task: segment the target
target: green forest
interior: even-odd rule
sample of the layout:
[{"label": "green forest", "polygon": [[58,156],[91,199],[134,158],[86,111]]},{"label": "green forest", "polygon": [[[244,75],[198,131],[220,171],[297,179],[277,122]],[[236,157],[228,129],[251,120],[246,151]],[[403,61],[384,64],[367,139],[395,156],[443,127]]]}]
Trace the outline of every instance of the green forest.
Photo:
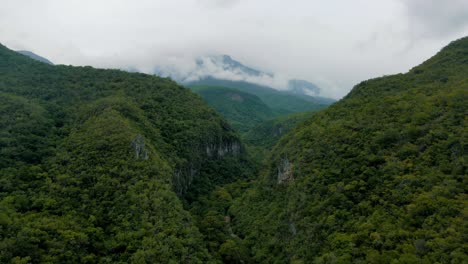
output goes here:
[{"label": "green forest", "polygon": [[295,106],[258,90],[250,92],[247,88],[211,86],[184,87],[167,78],[138,73],[40,63],[0,45],[0,263],[390,263],[466,263],[468,256],[468,215],[467,174],[468,36],[453,42],[433,57],[408,72],[364,81],[355,86],[347,96],[337,102],[301,102]]}]

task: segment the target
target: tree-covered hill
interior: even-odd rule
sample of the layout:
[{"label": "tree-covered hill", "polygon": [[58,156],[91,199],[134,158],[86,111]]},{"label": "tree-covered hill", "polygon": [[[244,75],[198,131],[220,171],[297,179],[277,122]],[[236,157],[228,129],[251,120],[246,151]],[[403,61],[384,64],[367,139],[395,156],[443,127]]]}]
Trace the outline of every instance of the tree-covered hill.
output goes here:
[{"label": "tree-covered hill", "polygon": [[30,51],[24,50],[18,50],[17,52],[21,54],[29,57],[35,60],[48,64],[53,65],[53,63],[47,59],[36,54]]},{"label": "tree-covered hill", "polygon": [[273,118],[276,115],[273,110],[264,103],[255,95],[230,88],[211,86],[191,86],[190,89],[191,89],[202,97],[207,103],[209,105],[219,112],[234,128],[243,133],[247,132],[250,129],[266,120]]},{"label": "tree-covered hill", "polygon": [[283,115],[263,122],[254,127],[246,133],[243,137],[244,142],[249,145],[254,146],[262,147],[269,150],[285,135],[291,130],[301,123],[309,119],[315,112],[301,112],[287,115]]},{"label": "tree-covered hill", "polygon": [[206,248],[203,236],[195,225],[192,217],[183,207],[181,199],[190,200],[218,185],[251,175],[252,166],[237,135],[224,120],[195,94],[167,79],[136,73],[130,73],[114,70],[101,70],[88,67],[54,66],[36,61],[0,46],[0,263],[205,263],[213,260]]},{"label": "tree-covered hill", "polygon": [[286,115],[282,115],[265,121],[255,126],[245,133],[242,134],[242,139],[247,147],[252,158],[259,164],[260,164],[267,158],[275,144],[285,135],[291,130],[301,123],[310,118],[315,112],[302,112],[298,113],[294,113]]},{"label": "tree-covered hill", "polygon": [[[465,263],[468,258],[467,171],[468,37],[452,43],[432,58],[406,73],[365,81],[357,85],[344,99],[319,112],[296,114],[264,121],[271,116],[294,112],[315,110],[293,103],[283,93],[273,94],[261,87],[241,86],[234,89],[195,88],[202,97],[170,80],[138,73],[44,64],[0,46],[0,263],[391,263]],[[221,116],[205,104],[202,98],[217,105],[222,114],[253,128],[242,137],[251,146],[263,149],[264,168],[258,173],[239,136]]]},{"label": "tree-covered hill", "polygon": [[294,113],[299,112],[304,112],[315,111],[324,109],[335,101],[332,99],[315,96],[309,96],[301,94],[296,94],[290,91],[281,91],[268,87],[240,81],[219,80],[219,79],[208,78],[201,81],[190,83],[190,86],[226,87],[237,90],[257,96],[261,100],[277,115]]},{"label": "tree-covered hill", "polygon": [[468,38],[463,38],[442,49],[437,55],[406,73],[365,81],[357,85],[345,98],[323,111],[315,114],[280,140],[257,183],[246,191],[229,209],[234,233],[243,240],[244,246],[251,249],[252,262],[272,263],[466,263],[468,248],[467,144],[468,68]]}]

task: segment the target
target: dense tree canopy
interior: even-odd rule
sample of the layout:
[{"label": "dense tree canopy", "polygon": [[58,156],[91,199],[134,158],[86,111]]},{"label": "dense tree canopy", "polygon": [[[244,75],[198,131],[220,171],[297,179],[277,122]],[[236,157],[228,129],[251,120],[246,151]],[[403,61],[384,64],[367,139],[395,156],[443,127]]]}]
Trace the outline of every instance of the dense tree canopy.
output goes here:
[{"label": "dense tree canopy", "polygon": [[[269,97],[259,88],[256,95],[227,88],[215,89],[204,87],[195,89],[201,97],[168,79],[143,74],[83,67],[57,66],[40,63],[0,46],[0,263],[409,263],[465,263],[467,258],[467,160],[468,37],[454,42],[430,59],[406,73],[361,82],[343,99],[323,111],[270,118],[310,106],[303,102],[291,105],[275,96]],[[227,121],[204,103],[202,97],[224,115]],[[271,104],[276,102],[291,109],[272,109]],[[242,140],[228,122],[243,132]],[[257,161],[263,159],[263,167],[257,172]],[[235,102],[226,107],[226,100]]]},{"label": "dense tree canopy", "polygon": [[251,249],[254,262],[274,263],[464,263],[468,257],[467,252],[468,231],[466,218],[467,198],[467,133],[466,114],[468,98],[468,37],[454,42],[428,61],[406,73],[365,81],[356,86],[344,99],[312,117],[294,129],[277,144],[259,182],[233,203],[229,210],[233,218],[233,230]]},{"label": "dense tree canopy", "polygon": [[[183,208],[184,196],[194,197],[194,193],[214,188],[215,183],[223,184],[244,176],[238,168],[253,169],[246,157],[245,151],[236,134],[224,120],[193,93],[169,80],[137,73],[127,73],[115,70],[100,70],[87,67],[53,66],[38,62],[0,46],[0,262],[33,263],[51,262],[56,263],[155,263],[202,263],[213,260],[208,251],[202,236],[188,211]],[[218,168],[222,164],[227,169],[221,172]]]}]

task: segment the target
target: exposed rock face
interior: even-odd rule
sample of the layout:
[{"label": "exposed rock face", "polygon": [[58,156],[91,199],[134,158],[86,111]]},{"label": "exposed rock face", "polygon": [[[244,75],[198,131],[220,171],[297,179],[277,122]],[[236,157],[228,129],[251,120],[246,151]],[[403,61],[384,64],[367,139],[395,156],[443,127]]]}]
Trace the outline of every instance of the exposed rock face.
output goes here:
[{"label": "exposed rock face", "polygon": [[240,142],[234,141],[226,141],[219,144],[210,144],[206,146],[206,153],[208,157],[217,157],[219,158],[229,154],[234,155],[239,155],[241,152],[241,146]]},{"label": "exposed rock face", "polygon": [[229,96],[232,101],[243,102],[244,100],[244,99],[241,95],[237,94],[233,94],[235,93],[229,95]]},{"label": "exposed rock face", "polygon": [[176,169],[174,173],[173,182],[174,188],[177,194],[180,195],[184,194],[187,191],[194,179],[199,173],[199,168],[196,168],[193,162],[189,163],[187,167],[183,169]]},{"label": "exposed rock face", "polygon": [[295,236],[297,234],[297,230],[294,223],[295,222],[289,221],[288,222],[289,229],[292,235]]},{"label": "exposed rock face", "polygon": [[292,165],[287,158],[282,158],[278,167],[277,182],[278,184],[287,183],[294,180],[293,175],[293,169]]},{"label": "exposed rock face", "polygon": [[198,157],[188,162],[187,164],[175,169],[174,173],[173,182],[175,191],[179,195],[183,195],[188,190],[192,183],[195,178],[199,176],[200,170],[202,169],[204,160],[210,159],[211,160],[221,159],[226,156],[231,155],[237,156],[243,152],[241,143],[237,140],[229,139],[225,139],[215,143],[208,143],[201,149]]},{"label": "exposed rock face", "polygon": [[145,147],[145,143],[144,136],[140,135],[136,135],[138,136],[132,141],[131,146],[134,149],[135,153],[135,158],[138,159],[142,159],[146,160],[150,157],[149,156],[148,152]]},{"label": "exposed rock face", "polygon": [[276,125],[273,129],[273,136],[277,137],[282,135],[283,133],[283,126],[281,125]]}]

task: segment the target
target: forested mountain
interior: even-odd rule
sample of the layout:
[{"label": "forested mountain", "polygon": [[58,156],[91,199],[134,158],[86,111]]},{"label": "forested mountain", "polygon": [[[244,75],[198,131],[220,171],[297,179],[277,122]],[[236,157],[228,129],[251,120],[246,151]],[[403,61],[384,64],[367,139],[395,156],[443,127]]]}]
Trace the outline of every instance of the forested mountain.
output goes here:
[{"label": "forested mountain", "polygon": [[205,102],[219,112],[235,129],[241,132],[245,132],[257,125],[278,115],[275,112],[255,95],[230,88],[209,86],[192,86],[191,89],[202,97]]},{"label": "forested mountain", "polygon": [[47,59],[36,54],[30,51],[24,50],[23,50],[16,51],[21,54],[29,57],[35,60],[48,64],[52,65],[53,63]]},{"label": "forested mountain", "polygon": [[227,86],[230,87],[235,87],[242,82],[254,86],[259,86],[270,89],[283,91],[298,97],[314,97],[320,95],[321,89],[316,85],[308,81],[296,79],[287,80],[283,77],[279,77],[273,73],[264,71],[247,66],[227,55],[207,55],[196,58],[194,62],[194,66],[188,70],[183,67],[172,65],[157,65],[154,72],[156,75],[169,77],[184,85],[206,85],[216,81],[218,86],[224,86],[218,84],[226,81],[231,82],[236,86]]},{"label": "forested mountain", "polygon": [[100,70],[88,67],[54,66],[35,61],[0,45],[0,263],[7,263],[195,263],[205,263],[213,260],[206,247],[203,236],[193,222],[193,218],[183,207],[182,201],[196,199],[198,193],[211,190],[216,186],[254,175],[243,146],[236,134],[224,120],[195,94],[170,80],[137,73],[128,73],[116,70]]},{"label": "forested mountain", "polygon": [[467,237],[467,157],[468,53],[468,38],[464,38],[450,44],[435,56],[406,73],[369,80],[359,84],[343,99],[325,110],[315,114],[280,140],[274,149],[258,181],[234,202],[229,211],[232,220],[233,232],[243,240],[244,246],[251,249],[251,261],[263,263],[465,263],[468,258]]},{"label": "forested mountain", "polygon": [[199,86],[208,87],[225,87],[238,90],[247,93],[255,95],[260,99],[277,114],[287,114],[299,112],[315,111],[326,108],[329,105],[336,101],[332,99],[316,96],[310,96],[305,94],[292,91],[281,91],[265,86],[255,84],[243,81],[235,81],[207,78],[199,81],[189,83],[189,87]]},{"label": "forested mountain", "polygon": [[254,146],[262,147],[269,150],[285,135],[291,130],[301,123],[309,119],[313,114],[313,112],[300,112],[281,116],[265,121],[249,130],[244,136],[243,140],[247,144]]},{"label": "forested mountain", "polygon": [[[452,43],[429,60],[405,73],[368,80],[356,85],[346,97],[325,109],[331,102],[324,98],[298,96],[243,82],[235,82],[236,87],[191,87],[198,95],[168,79],[143,74],[86,67],[56,66],[38,62],[0,45],[0,263],[390,263],[465,263],[468,258],[467,173],[468,37]],[[227,118],[243,134],[242,139],[224,118],[205,103],[203,99]],[[303,93],[307,83],[295,82],[296,93]],[[290,113],[323,109],[314,113]],[[257,167],[260,158],[265,158],[259,171]]]}]

